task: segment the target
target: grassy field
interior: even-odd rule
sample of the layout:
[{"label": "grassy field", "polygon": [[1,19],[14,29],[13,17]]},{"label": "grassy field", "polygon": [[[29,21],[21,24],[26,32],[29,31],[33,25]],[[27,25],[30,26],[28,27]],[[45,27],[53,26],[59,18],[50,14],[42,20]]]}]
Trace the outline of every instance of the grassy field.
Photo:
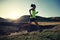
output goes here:
[{"label": "grassy field", "polygon": [[[6,35],[0,36],[0,40],[60,40],[60,30],[55,30],[45,29],[41,32],[39,32],[39,30],[31,32],[24,31],[20,32],[11,33],[10,35]],[[60,22],[38,22],[39,25],[44,25],[42,26],[47,25],[60,25]],[[32,24],[34,24],[33,22]]]},{"label": "grassy field", "polygon": [[45,30],[41,32],[37,31],[31,32],[25,32],[23,33],[24,32],[20,33],[22,32],[18,33],[20,34],[16,33],[18,35],[10,35],[6,36],[8,35],[2,36],[0,36],[0,40],[60,40],[60,30],[53,31],[49,30],[45,29],[47,30]]}]

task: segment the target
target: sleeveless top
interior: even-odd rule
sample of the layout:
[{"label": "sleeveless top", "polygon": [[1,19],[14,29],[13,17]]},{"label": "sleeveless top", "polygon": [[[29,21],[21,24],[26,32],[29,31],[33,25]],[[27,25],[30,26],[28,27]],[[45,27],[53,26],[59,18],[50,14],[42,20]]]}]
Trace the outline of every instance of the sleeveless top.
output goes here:
[{"label": "sleeveless top", "polygon": [[32,16],[29,18],[36,18],[36,10],[32,10],[31,12]]}]

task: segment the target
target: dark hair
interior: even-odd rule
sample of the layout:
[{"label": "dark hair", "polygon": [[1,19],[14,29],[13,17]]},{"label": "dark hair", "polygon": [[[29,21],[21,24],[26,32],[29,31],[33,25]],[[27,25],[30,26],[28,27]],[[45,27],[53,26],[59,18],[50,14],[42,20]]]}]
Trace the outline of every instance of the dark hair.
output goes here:
[{"label": "dark hair", "polygon": [[35,4],[31,4],[31,7],[36,7],[36,5]]}]

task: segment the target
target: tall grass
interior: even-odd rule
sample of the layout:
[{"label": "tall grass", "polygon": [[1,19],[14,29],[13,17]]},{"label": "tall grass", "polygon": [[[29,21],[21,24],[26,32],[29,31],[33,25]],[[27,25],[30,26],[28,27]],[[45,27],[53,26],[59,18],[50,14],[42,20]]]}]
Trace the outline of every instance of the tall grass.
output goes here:
[{"label": "tall grass", "polygon": [[44,30],[41,32],[37,31],[33,32],[29,32],[25,34],[20,35],[8,36],[3,36],[5,37],[1,36],[3,37],[0,36],[0,40],[60,40],[60,31],[59,30],[53,31],[48,30]]}]

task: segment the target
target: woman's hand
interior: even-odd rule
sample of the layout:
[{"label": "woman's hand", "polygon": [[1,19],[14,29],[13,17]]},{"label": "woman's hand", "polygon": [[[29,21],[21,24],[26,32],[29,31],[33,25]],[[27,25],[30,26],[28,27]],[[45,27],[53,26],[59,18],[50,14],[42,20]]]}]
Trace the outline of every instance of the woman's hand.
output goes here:
[{"label": "woman's hand", "polygon": [[37,10],[36,15],[38,12]]}]

